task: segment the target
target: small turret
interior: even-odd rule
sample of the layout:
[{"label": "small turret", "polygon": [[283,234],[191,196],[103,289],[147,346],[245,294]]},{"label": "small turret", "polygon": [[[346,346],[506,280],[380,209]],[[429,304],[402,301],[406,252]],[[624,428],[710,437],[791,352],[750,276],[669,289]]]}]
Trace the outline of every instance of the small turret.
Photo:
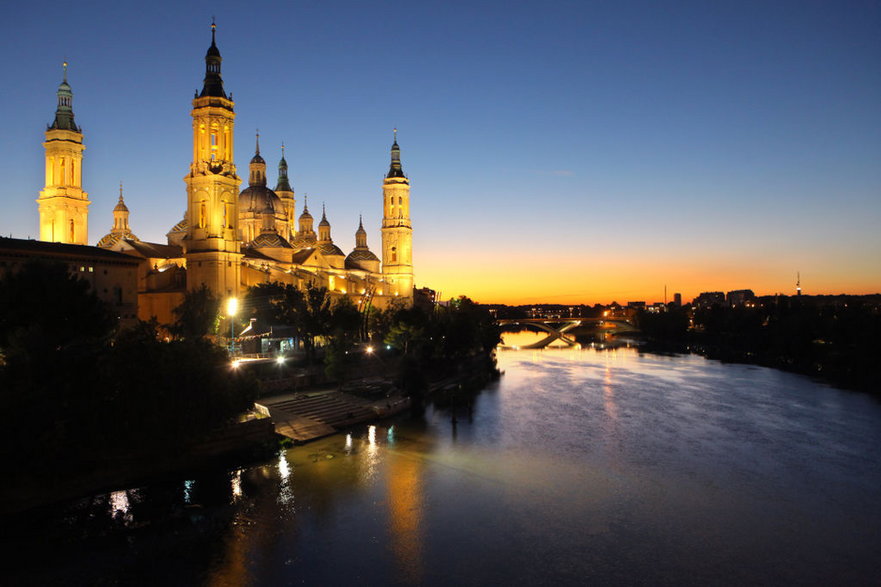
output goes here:
[{"label": "small turret", "polygon": [[285,148],[283,143],[282,145],[282,156],[278,165],[278,180],[277,185],[274,191],[277,193],[280,192],[294,192],[289,182],[288,173],[288,166],[284,154]]},{"label": "small turret", "polygon": [[324,203],[322,206],[322,218],[319,223],[318,238],[319,242],[332,242],[330,234],[330,224],[326,217],[326,213]]},{"label": "small turret", "polygon": [[129,210],[124,201],[123,194],[123,185],[120,181],[118,202],[113,210],[113,225],[110,232],[98,241],[97,246],[101,248],[112,249],[118,245],[122,245],[123,240],[139,241],[138,237],[132,233],[129,224]]},{"label": "small turret", "polygon": [[256,145],[254,157],[251,159],[249,167],[249,186],[257,186],[266,187],[266,165],[265,161],[260,154],[259,137],[259,130],[256,134]]},{"label": "small turret", "polygon": [[304,235],[311,233],[314,237],[313,224],[313,218],[308,209],[308,196],[305,197],[303,213],[299,216],[299,232]]},{"label": "small turret", "polygon": [[366,271],[377,274],[380,270],[380,260],[373,252],[369,250],[367,243],[367,233],[363,226],[363,221],[359,214],[359,225],[355,235],[356,245],[352,252],[346,257],[345,266],[348,269],[352,269]]}]

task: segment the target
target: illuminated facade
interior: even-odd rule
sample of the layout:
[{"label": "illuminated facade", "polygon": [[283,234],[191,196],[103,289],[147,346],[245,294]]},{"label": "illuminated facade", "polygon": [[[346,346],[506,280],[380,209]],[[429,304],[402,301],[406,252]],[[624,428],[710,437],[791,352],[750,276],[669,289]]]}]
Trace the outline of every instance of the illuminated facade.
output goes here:
[{"label": "illuminated facade", "polygon": [[82,188],[83,134],[75,122],[72,106],[72,92],[67,80],[67,63],[64,63],[64,76],[57,92],[57,107],[54,120],[45,133],[45,186],[37,199],[40,221],[40,241],[86,245],[88,238],[88,195]]},{"label": "illuminated facade", "polygon": [[[212,41],[205,58],[206,67],[203,88],[192,100],[193,155],[186,178],[187,204],[184,218],[167,233],[168,245],[139,241],[131,232],[122,193],[114,213],[114,229],[99,242],[99,246],[142,258],[138,276],[141,319],[155,315],[161,321],[171,321],[171,310],[180,302],[183,292],[206,285],[219,297],[241,296],[248,287],[264,282],[278,281],[304,287],[310,284],[328,289],[332,296],[350,296],[358,306],[386,307],[393,298],[410,305],[413,298],[412,228],[409,215],[409,179],[403,174],[396,134],[391,150],[391,166],[383,182],[382,261],[368,248],[367,234],[361,221],[355,233],[356,247],[347,256],[333,241],[325,207],[316,234],[307,201],[297,219],[295,191],[291,185],[283,145],[275,190],[268,188],[265,159],[261,156],[258,133],[254,157],[250,160],[247,187],[239,192],[240,181],[234,162],[234,104],[225,91],[221,74],[222,59],[215,40],[216,30],[212,24]],[[85,195],[80,188],[84,204],[82,208],[82,234],[85,239]],[[72,110],[67,132],[73,133]],[[59,113],[63,106],[59,89]],[[80,236],[78,223],[73,234]]]},{"label": "illuminated facade", "polygon": [[238,222],[238,189],[241,182],[237,175],[234,160],[234,105],[225,92],[221,75],[221,55],[215,43],[215,28],[212,24],[212,43],[205,57],[206,67],[203,89],[192,101],[193,137],[193,157],[189,172],[184,179],[187,187],[187,230],[183,242],[183,250],[187,260],[187,288],[191,290],[206,285],[221,297],[238,297],[241,285],[241,256]]},{"label": "illuminated facade", "polygon": [[383,184],[382,260],[383,273],[391,295],[412,296],[413,286],[412,239],[412,228],[410,220],[409,181],[402,169],[399,147],[397,143],[395,130],[395,138],[391,152],[391,165]]}]

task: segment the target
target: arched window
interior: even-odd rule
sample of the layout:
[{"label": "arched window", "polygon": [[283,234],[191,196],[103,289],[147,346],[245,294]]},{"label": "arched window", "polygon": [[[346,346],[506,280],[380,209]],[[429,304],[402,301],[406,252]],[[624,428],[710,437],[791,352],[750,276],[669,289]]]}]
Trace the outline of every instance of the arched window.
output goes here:
[{"label": "arched window", "polygon": [[391,262],[393,263],[397,262],[397,252],[396,247],[392,247],[391,250]]},{"label": "arched window", "polygon": [[72,243],[75,239],[75,223],[73,219],[70,219],[69,224],[69,238]]},{"label": "arched window", "polygon": [[207,220],[207,210],[206,205],[203,201],[200,205],[200,211],[198,227],[203,228],[206,226]]}]

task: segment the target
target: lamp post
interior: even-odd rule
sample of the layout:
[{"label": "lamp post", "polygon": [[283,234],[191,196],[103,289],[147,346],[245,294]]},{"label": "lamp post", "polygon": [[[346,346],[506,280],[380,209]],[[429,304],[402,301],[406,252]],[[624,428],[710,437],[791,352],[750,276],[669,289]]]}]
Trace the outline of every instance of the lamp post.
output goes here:
[{"label": "lamp post", "polygon": [[230,322],[230,355],[232,355],[234,351],[234,318],[238,309],[238,299],[235,297],[231,297],[227,299],[226,312]]}]

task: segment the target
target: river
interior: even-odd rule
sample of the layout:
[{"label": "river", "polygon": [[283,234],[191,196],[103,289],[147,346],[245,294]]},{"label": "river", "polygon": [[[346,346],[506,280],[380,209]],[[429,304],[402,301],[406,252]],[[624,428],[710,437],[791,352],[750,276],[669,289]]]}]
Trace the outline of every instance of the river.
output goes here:
[{"label": "river", "polygon": [[271,461],[233,471],[217,471],[80,500],[36,513],[5,532],[6,552],[19,554],[4,574],[9,584],[357,585],[796,584],[877,584],[881,545],[881,404],[871,396],[839,390],[797,375],[752,366],[727,364],[687,355],[664,356],[622,347],[499,352],[502,379],[479,395],[472,407],[459,406],[454,424],[450,410],[428,410],[424,418],[383,423],[282,452]]}]

